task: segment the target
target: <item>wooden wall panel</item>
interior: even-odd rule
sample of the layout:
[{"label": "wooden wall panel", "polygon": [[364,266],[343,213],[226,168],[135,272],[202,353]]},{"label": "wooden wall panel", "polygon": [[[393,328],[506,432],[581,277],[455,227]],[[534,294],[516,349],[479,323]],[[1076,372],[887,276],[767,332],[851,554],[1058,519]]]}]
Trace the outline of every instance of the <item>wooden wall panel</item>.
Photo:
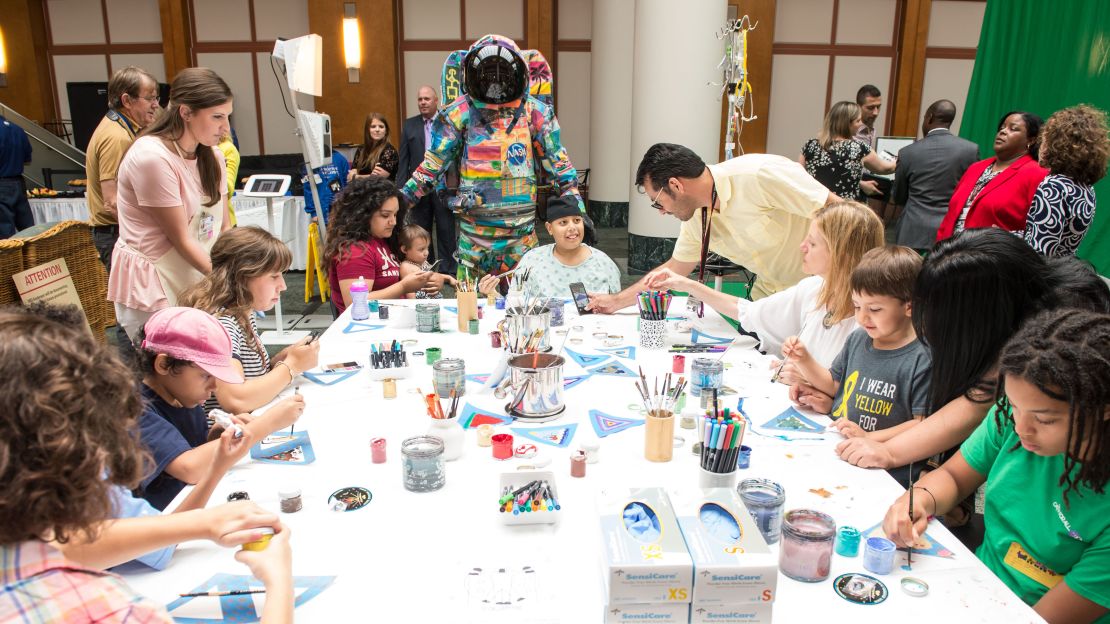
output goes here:
[{"label": "wooden wall panel", "polygon": [[397,18],[393,0],[355,0],[356,14],[359,20],[363,55],[359,83],[349,83],[343,57],[342,34],[343,0],[313,0],[310,5],[309,18],[309,31],[323,37],[323,96],[316,99],[316,109],[332,117],[334,143],[361,143],[363,121],[369,112],[381,112],[389,121],[395,147],[400,135],[402,119],[399,109],[398,52],[394,26]]},{"label": "wooden wall panel", "polygon": [[7,87],[0,87],[0,101],[27,117],[40,122],[51,121],[57,118],[49,69],[43,0],[4,0],[4,10],[0,11],[0,30],[3,34],[8,64]]},{"label": "wooden wall panel", "polygon": [[931,8],[932,0],[907,0],[906,9],[899,33],[898,55],[892,106],[893,114],[891,133],[900,136],[917,136],[920,123],[922,92],[926,61],[926,47],[929,36]]}]

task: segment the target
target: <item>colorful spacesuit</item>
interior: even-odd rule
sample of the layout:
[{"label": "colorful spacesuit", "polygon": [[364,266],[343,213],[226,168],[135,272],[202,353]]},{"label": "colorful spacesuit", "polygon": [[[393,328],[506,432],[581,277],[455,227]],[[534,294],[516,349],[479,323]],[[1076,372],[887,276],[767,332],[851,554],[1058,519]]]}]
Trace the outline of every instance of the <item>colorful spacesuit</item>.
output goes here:
[{"label": "colorful spacesuit", "polygon": [[460,179],[458,194],[448,202],[457,213],[461,231],[458,246],[459,272],[468,267],[470,276],[508,271],[538,242],[535,230],[535,211],[537,194],[536,161],[550,174],[560,195],[575,195],[585,217],[585,210],[577,188],[577,173],[561,143],[559,124],[550,106],[528,93],[530,81],[529,65],[514,41],[498,35],[484,35],[468,50],[463,61],[463,94],[443,108],[434,119],[424,160],[401,191],[410,203],[432,190],[451,164],[457,162]]}]

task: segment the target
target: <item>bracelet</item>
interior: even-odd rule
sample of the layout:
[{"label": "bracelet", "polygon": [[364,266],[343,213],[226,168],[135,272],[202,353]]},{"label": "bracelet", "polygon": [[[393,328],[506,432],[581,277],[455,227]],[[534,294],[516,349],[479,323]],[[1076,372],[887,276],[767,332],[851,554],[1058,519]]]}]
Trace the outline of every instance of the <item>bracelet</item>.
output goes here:
[{"label": "bracelet", "polygon": [[290,384],[294,381],[297,375],[289,364],[283,360],[280,360],[276,362],[275,361],[274,366],[281,365],[285,366],[290,376]]},{"label": "bracelet", "polygon": [[932,515],[937,516],[937,497],[933,495],[926,486],[922,485],[915,485],[913,490],[925,490],[925,493],[929,495],[930,499],[932,499]]}]

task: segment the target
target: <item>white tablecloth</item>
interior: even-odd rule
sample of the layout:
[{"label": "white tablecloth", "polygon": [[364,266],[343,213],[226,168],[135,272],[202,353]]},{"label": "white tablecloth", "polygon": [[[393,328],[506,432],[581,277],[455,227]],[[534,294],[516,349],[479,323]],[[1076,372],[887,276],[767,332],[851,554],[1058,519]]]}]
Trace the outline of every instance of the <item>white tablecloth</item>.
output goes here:
[{"label": "white tablecloth", "polygon": [[[289,247],[293,255],[292,270],[304,270],[307,262],[307,241],[309,217],[304,211],[304,200],[301,196],[277,198],[274,202],[274,227],[270,231],[281,238]],[[29,200],[35,224],[70,220],[87,220],[89,216],[87,200],[83,198],[34,198]],[[265,199],[234,196],[231,201],[239,225],[255,225],[269,230]]]},{"label": "white tablecloth", "polygon": [[[567,391],[565,415],[543,426],[578,424],[575,437],[568,449],[537,445],[550,458],[563,510],[560,525],[502,526],[496,506],[499,475],[528,460],[495,461],[489,448],[478,448],[474,432],[466,431],[464,457],[447,464],[446,487],[435,493],[413,494],[402,488],[400,441],[427,431],[429,424],[420,392],[431,392],[431,369],[412,355],[412,377],[398,381],[398,398],[384,401],[381,382],[372,382],[366,369],[333,386],[300,383],[308,407],[295,429],[309,431],[317,461],[304,467],[243,461],[217,487],[211,503],[222,502],[229,492],[245,490],[257,504],[278,511],[278,490],[298,486],[303,492],[304,510],[281,518],[293,530],[294,575],[336,575],[334,584],[296,610],[301,622],[601,622],[603,605],[596,492],[600,489],[639,486],[697,488],[698,461],[690,451],[696,433],[676,427],[685,442],[668,464],[643,460],[644,427],[635,427],[600,439],[600,462],[589,466],[584,480],[569,477],[569,457],[580,441],[597,439],[588,418],[590,408],[623,417],[643,417],[633,410],[639,402],[630,378],[595,375]],[[833,557],[831,580],[807,585],[779,575],[774,612],[775,622],[909,622],[1040,621],[1037,617],[944,528],[934,522],[929,534],[956,553],[953,559],[917,555],[911,573],[932,585],[927,598],[913,598],[900,591],[902,554],[892,574],[882,577],[891,594],[883,604],[859,607],[834,594],[832,579],[845,572],[864,572],[861,558]],[[750,467],[739,476],[771,478],[787,489],[786,509],[811,508],[829,512],[839,523],[865,530],[878,523],[901,489],[884,471],[858,469],[839,460],[832,450],[840,434],[822,433],[817,441],[784,441],[749,433],[743,441],[754,448]],[[320,364],[356,360],[366,364],[371,343],[414,338],[410,352],[438,346],[446,357],[464,357],[468,374],[489,373],[499,353],[490,348],[488,336],[501,314],[488,311],[477,337],[455,332],[456,315],[444,309],[441,322],[447,333],[425,334],[390,327],[343,333],[350,323],[349,310],[321,338]],[[128,575],[128,581],[139,591],[165,604],[217,573],[248,574],[233,558],[233,552],[204,541],[182,544],[166,571]],[[737,345],[726,356],[725,382],[745,397],[745,410],[757,426],[789,406],[785,386],[770,383],[765,355]],[[468,602],[464,581],[473,567],[514,569],[535,568],[540,588],[532,602],[491,612]],[[568,303],[565,327],[583,343],[565,347],[583,354],[600,354],[594,332],[623,335],[623,344],[637,346],[634,314],[579,317]],[[366,508],[345,514],[331,511],[325,502],[332,491],[354,485],[369,488],[374,497]],[[671,353],[637,348],[636,360],[612,359],[653,377],[671,370]],[[464,403],[503,414],[506,402],[468,382]],[[174,611],[174,615],[219,618],[218,599],[203,598]],[[718,317],[698,321],[700,330],[716,337],[737,335]],[[378,436],[387,438],[388,463],[371,464],[369,440]],[[671,324],[667,343],[690,342]],[[564,375],[583,374],[583,369],[568,358]],[[809,490],[822,488],[832,495],[825,498]],[[374,318],[353,330],[381,324]]]}]

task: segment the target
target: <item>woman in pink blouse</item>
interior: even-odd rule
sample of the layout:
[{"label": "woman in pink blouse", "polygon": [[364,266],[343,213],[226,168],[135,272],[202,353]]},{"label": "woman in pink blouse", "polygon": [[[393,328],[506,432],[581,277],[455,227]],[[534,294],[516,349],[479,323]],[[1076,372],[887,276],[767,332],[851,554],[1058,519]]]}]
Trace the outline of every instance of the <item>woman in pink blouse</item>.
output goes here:
[{"label": "woman in pink blouse", "polygon": [[178,295],[211,270],[209,250],[220,233],[231,226],[227,211],[225,159],[217,146],[221,137],[229,132],[229,117],[232,112],[232,94],[225,81],[208,68],[188,68],[177,74],[171,86],[169,106],[154,123],[145,129],[123,157],[118,174],[118,205],[120,234],[114,250],[107,298],[114,302],[117,321],[131,338],[154,312],[176,304]]}]

